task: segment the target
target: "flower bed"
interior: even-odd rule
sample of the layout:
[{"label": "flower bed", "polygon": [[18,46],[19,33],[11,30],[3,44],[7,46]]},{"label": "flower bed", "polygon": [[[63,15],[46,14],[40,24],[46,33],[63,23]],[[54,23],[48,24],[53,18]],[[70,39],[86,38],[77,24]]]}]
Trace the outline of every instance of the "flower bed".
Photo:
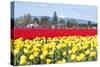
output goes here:
[{"label": "flower bed", "polygon": [[12,48],[11,52],[13,57],[14,57],[13,59],[14,65],[20,65],[35,64],[44,64],[59,63],[75,62],[93,61],[97,60],[97,37],[96,35],[94,36],[71,36],[55,37],[51,38],[53,37],[44,38],[46,37],[37,37],[32,39],[28,39],[18,38],[14,40],[12,40]]},{"label": "flower bed", "polygon": [[23,28],[25,29],[21,28],[23,29],[19,28],[15,28],[11,30],[12,35],[12,39],[14,39],[22,37],[25,39],[32,39],[36,37],[53,37],[66,36],[76,36],[74,35],[79,36],[93,36],[97,34],[97,30],[95,29],[53,29],[39,28],[33,28],[35,29],[31,28]]}]

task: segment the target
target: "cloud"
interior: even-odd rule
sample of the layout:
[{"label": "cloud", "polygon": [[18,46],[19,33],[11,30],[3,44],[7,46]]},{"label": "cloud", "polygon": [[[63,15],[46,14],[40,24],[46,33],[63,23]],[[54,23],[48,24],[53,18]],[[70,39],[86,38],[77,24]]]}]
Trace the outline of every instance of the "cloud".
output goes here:
[{"label": "cloud", "polygon": [[61,15],[58,17],[65,18],[67,16]]}]

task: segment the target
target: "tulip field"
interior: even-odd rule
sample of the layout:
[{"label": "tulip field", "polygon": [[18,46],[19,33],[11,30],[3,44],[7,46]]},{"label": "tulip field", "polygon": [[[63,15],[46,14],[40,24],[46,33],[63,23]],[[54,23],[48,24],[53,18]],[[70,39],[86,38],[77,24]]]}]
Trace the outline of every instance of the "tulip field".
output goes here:
[{"label": "tulip field", "polygon": [[12,59],[14,65],[23,65],[40,64],[51,64],[62,63],[77,62],[92,61],[96,61],[97,59],[97,30],[95,29],[31,29],[33,28],[29,29],[30,28],[24,29],[20,29],[16,28],[11,30],[12,35],[11,46],[11,53],[13,57],[13,61]]},{"label": "tulip field", "polygon": [[67,36],[93,36],[97,34],[97,30],[95,29],[55,29],[41,28],[33,28],[35,29],[29,28],[24,28],[26,29],[22,28],[16,28],[11,30],[13,40],[14,39],[22,37],[25,39],[32,39],[36,37],[48,37],[46,38],[51,37]]}]

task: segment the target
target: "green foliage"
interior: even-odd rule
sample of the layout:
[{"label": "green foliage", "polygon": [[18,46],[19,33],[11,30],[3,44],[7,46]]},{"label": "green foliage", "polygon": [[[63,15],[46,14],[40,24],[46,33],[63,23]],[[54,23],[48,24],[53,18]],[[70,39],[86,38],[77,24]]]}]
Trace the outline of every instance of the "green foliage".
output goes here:
[{"label": "green foliage", "polygon": [[53,17],[53,22],[54,24],[58,22],[57,13],[55,11]]}]

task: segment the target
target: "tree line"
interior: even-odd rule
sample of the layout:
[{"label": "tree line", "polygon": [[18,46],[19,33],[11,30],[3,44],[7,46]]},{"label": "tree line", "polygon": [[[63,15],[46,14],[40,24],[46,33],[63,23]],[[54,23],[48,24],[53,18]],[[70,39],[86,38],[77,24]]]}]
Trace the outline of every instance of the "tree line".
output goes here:
[{"label": "tree line", "polygon": [[20,18],[15,19],[11,19],[11,23],[13,27],[28,27],[28,25],[31,25],[29,27],[33,27],[33,28],[37,26],[38,28],[42,28],[40,27],[45,28],[53,28],[51,27],[56,28],[91,28],[95,27],[96,29],[97,25],[98,24],[92,24],[92,22],[91,21],[87,21],[87,25],[86,23],[83,23],[79,24],[76,19],[70,19],[66,21],[64,19],[60,19],[59,21],[59,19],[56,12],[54,12],[51,20],[48,16],[43,16],[40,18],[36,17],[32,18],[33,17],[29,14],[25,14],[25,15],[20,17]]}]

